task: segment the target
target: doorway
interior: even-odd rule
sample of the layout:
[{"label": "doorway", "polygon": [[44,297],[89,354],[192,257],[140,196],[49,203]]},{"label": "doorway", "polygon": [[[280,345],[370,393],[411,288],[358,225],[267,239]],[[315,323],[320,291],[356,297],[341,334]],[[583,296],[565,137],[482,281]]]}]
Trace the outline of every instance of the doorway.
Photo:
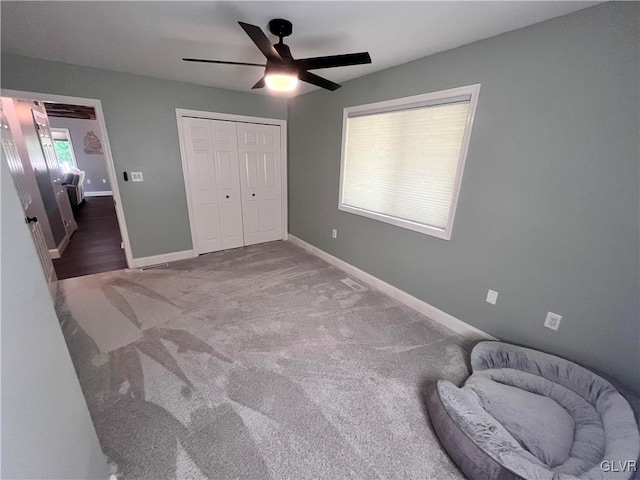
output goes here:
[{"label": "doorway", "polygon": [[[52,185],[60,190],[58,200],[72,211],[73,224],[78,226],[61,245],[49,249],[49,262],[53,264],[57,278],[62,279],[127,268],[132,263],[131,250],[103,115],[100,100],[17,91],[2,90],[3,103],[7,100],[38,105],[39,114],[40,142],[44,151],[46,143],[52,157],[48,164]],[[23,151],[21,157],[27,156],[26,163],[32,162],[32,152]],[[44,261],[43,268],[47,271]]]}]

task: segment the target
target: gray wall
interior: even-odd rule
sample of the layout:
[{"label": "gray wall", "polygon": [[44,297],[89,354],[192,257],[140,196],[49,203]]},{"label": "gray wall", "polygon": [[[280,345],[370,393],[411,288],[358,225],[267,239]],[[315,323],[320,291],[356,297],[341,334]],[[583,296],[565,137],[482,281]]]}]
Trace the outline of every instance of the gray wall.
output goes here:
[{"label": "gray wall", "polygon": [[[464,321],[502,339],[546,350],[602,370],[640,392],[639,246],[639,5],[635,3],[608,3],[348,82],[337,92],[315,91],[289,101],[289,232]],[[473,132],[451,241],[445,241],[337,210],[341,146],[342,108],[476,83],[482,84]],[[547,310],[564,316],[558,333],[542,327]],[[499,291],[497,306],[484,302],[488,288]],[[331,239],[331,228],[338,228],[338,240]]]},{"label": "gray wall", "polygon": [[83,186],[85,192],[102,192],[111,190],[107,170],[105,156],[102,154],[89,154],[84,152],[84,138],[90,130],[102,141],[98,120],[57,117],[49,116],[49,122],[51,127],[56,128],[65,128],[69,130],[76,160],[77,165],[79,169],[85,171],[85,180]]},{"label": "gray wall", "polygon": [[2,417],[1,439],[2,443],[1,477],[15,479],[49,478],[54,479],[106,479],[109,473],[77,378],[54,311],[52,302],[33,243],[30,237],[7,164],[1,161],[1,236],[2,246],[1,259],[3,279],[1,287],[2,301],[1,311]]},{"label": "gray wall", "polygon": [[[134,258],[192,249],[185,189],[180,156],[175,109],[181,108],[286,119],[286,99],[198,86],[103,70],[35,59],[1,53],[2,88],[74,96],[101,100],[114,161]],[[144,183],[123,182],[122,171],[143,171]]]}]

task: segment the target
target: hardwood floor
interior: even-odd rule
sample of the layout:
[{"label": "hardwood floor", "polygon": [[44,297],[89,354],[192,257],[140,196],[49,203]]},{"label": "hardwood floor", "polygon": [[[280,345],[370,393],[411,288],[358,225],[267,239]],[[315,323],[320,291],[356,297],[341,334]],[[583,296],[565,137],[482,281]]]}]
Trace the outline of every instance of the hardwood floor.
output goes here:
[{"label": "hardwood floor", "polygon": [[87,197],[85,205],[73,212],[79,228],[72,236],[68,245],[61,258],[52,260],[58,279],[62,279],[127,268],[124,251],[121,247],[121,237],[112,196],[105,197]]}]

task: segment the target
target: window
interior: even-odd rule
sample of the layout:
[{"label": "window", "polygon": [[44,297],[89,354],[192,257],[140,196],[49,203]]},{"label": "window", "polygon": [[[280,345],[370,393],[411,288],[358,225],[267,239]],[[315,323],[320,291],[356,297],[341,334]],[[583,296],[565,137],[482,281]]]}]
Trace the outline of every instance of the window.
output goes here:
[{"label": "window", "polygon": [[77,168],[72,143],[71,145],[69,130],[67,129],[61,129],[51,128],[52,137],[57,158],[62,173],[66,173],[72,169]]},{"label": "window", "polygon": [[360,106],[344,108],[339,209],[447,240],[451,239],[451,232],[480,84]]}]

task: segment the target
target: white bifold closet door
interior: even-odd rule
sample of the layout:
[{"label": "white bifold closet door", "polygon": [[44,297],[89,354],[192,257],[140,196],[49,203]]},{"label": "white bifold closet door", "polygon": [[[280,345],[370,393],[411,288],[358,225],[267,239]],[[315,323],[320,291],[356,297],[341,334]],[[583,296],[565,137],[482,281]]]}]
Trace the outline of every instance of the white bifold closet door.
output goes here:
[{"label": "white bifold closet door", "polygon": [[251,124],[193,118],[183,118],[183,124],[188,182],[190,189],[193,229],[196,237],[197,253],[201,254],[231,248],[282,239],[281,224],[282,207],[280,151],[280,126]]},{"label": "white bifold closet door", "polygon": [[192,118],[184,118],[184,126],[189,182],[195,223],[194,228],[197,237],[198,253],[205,253],[242,246],[244,245],[237,145],[235,123]]},{"label": "white bifold closet door", "polygon": [[242,194],[242,207],[245,245],[249,245],[282,239],[281,224],[281,204],[280,139],[280,127],[276,126],[245,123],[238,123],[237,127],[240,170],[240,179]]}]

